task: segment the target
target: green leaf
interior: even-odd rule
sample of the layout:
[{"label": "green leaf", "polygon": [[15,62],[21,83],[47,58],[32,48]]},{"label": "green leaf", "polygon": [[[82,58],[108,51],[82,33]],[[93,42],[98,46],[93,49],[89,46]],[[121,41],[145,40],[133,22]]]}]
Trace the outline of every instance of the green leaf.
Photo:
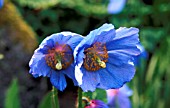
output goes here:
[{"label": "green leaf", "polygon": [[21,108],[20,105],[19,97],[18,92],[18,83],[17,79],[13,79],[13,80],[8,89],[6,93],[5,104],[5,108]]},{"label": "green leaf", "polygon": [[97,91],[93,92],[92,97],[92,99],[100,100],[106,102],[107,102],[107,100],[106,91],[101,89],[97,89],[95,90]]},{"label": "green leaf", "polygon": [[52,92],[50,92],[46,94],[40,103],[38,107],[39,108],[52,108]]}]

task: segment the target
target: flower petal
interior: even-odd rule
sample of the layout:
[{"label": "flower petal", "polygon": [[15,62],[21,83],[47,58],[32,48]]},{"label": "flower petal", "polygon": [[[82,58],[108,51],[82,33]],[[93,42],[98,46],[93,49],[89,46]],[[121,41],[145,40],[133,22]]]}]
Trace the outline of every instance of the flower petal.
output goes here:
[{"label": "flower petal", "polygon": [[69,34],[71,35],[71,38],[66,42],[72,49],[73,51],[77,45],[82,41],[83,37],[80,35],[73,33]]},{"label": "flower petal", "polygon": [[108,57],[109,55],[108,62],[118,66],[123,64],[124,63],[128,63],[129,60],[133,58],[132,57],[123,53],[122,53],[112,50],[113,51],[108,51]]},{"label": "flower petal", "polygon": [[93,44],[92,43],[99,42],[103,42],[103,43],[107,42],[111,40],[115,37],[115,30],[113,25],[111,24],[103,24],[101,27],[90,32],[87,36],[87,37],[89,41],[86,42],[90,43],[89,45]]},{"label": "flower petal", "polygon": [[50,77],[50,82],[51,80],[52,85],[61,91],[63,91],[66,87],[67,85],[65,77],[63,73],[59,71],[55,71],[53,70]]},{"label": "flower petal", "polygon": [[126,105],[126,108],[131,108],[131,103],[129,97],[125,95],[120,92],[119,91],[117,98],[117,100],[119,108],[125,108]]},{"label": "flower petal", "polygon": [[84,107],[86,108],[109,108],[103,101],[99,100],[91,100],[89,105],[87,106]]},{"label": "flower petal", "polygon": [[123,64],[122,66],[116,66],[112,64],[108,63],[107,62],[107,66],[106,70],[112,75],[113,79],[112,78],[112,83],[114,83],[114,86],[111,88],[109,89],[116,89],[122,87],[124,83],[125,84],[127,82],[128,82],[133,78],[135,73],[135,69],[134,65],[130,64],[131,63],[127,64]]},{"label": "flower petal", "polygon": [[75,66],[75,77],[78,83],[78,85],[82,85],[82,80],[83,74],[81,70],[80,71],[81,65],[82,64],[79,64]]},{"label": "flower petal", "polygon": [[130,96],[134,93],[133,92],[126,84],[124,85],[122,85],[124,86],[120,88],[119,91],[120,92],[125,95],[129,97]]},{"label": "flower petal", "polygon": [[41,58],[41,60],[39,60],[35,66],[34,72],[38,74],[39,74],[40,77],[41,75],[44,76],[49,76],[50,74],[51,69],[52,70],[46,63],[45,58]]},{"label": "flower petal", "polygon": [[83,91],[87,92],[88,91],[93,91],[91,92],[95,91],[96,87],[99,83],[100,79],[99,74],[96,72],[92,72],[88,71],[82,67],[81,69],[83,73],[83,80],[82,85],[80,85],[83,90]]},{"label": "flower petal", "polygon": [[116,37],[111,41],[107,43],[106,44],[107,50],[109,51],[113,50],[118,52],[123,53],[130,55],[136,55],[140,54],[140,50],[137,47],[138,42],[139,44],[138,32],[140,31],[136,28],[118,28],[120,29],[116,30]]},{"label": "flower petal", "polygon": [[[101,69],[97,71],[99,73],[100,79],[100,85],[99,83],[98,88],[107,89],[105,90],[115,87],[116,83],[113,83],[113,81],[115,77],[111,74],[105,69]],[[111,84],[111,82],[112,82],[112,83]]]},{"label": "flower petal", "polygon": [[75,79],[74,66],[75,68],[74,64],[71,64],[68,68],[62,71],[62,72],[68,76],[68,77],[72,79],[75,86],[79,85],[78,84],[77,80]]},{"label": "flower petal", "polygon": [[126,1],[127,0],[110,0],[110,3],[108,5],[108,13],[112,14],[116,14],[120,13],[123,9],[125,5]]}]

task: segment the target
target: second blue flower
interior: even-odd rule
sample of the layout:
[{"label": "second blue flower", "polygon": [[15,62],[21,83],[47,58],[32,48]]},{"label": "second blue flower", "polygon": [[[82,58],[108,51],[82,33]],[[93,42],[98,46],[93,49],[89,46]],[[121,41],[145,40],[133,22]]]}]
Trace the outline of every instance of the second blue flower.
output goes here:
[{"label": "second blue flower", "polygon": [[134,27],[128,28],[122,27],[116,30],[115,30],[113,25],[111,24],[104,24],[99,28],[90,32],[79,44],[75,49],[74,52],[75,64],[76,62],[75,71],[75,75],[76,79],[78,82],[80,87],[85,91],[93,91],[97,88],[108,89],[112,89],[119,88],[125,83],[130,81],[133,77],[135,73],[135,69],[134,65],[132,61],[133,57],[139,55],[140,51],[137,47],[138,42],[139,44],[138,32],[140,31],[136,28],[132,28]]}]

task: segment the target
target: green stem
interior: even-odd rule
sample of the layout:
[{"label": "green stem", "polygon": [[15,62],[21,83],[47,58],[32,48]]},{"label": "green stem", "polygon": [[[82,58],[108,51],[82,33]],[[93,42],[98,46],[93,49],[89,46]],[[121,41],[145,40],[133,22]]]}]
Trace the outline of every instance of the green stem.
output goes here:
[{"label": "green stem", "polygon": [[81,88],[78,88],[78,108],[82,108],[82,92]]},{"label": "green stem", "polygon": [[58,92],[53,85],[52,90],[52,108],[59,108],[58,96]]}]

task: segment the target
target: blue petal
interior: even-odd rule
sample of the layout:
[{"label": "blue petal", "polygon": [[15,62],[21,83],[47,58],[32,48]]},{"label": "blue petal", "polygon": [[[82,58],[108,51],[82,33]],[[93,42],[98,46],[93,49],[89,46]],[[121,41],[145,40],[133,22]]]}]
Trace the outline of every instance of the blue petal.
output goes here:
[{"label": "blue petal", "polygon": [[32,70],[34,73],[35,75],[35,73],[39,75],[40,76],[49,76],[50,74],[51,69],[52,70],[46,63],[45,58],[41,58],[37,63],[32,66],[31,65]]},{"label": "blue petal", "polygon": [[122,85],[124,86],[120,88],[119,91],[120,92],[126,96],[128,97],[132,95],[133,93],[133,91],[125,84],[126,85]]},{"label": "blue petal", "polygon": [[55,71],[53,70],[50,77],[50,80],[53,86],[61,91],[63,91],[65,89],[67,85],[65,77],[63,73],[59,71]]},{"label": "blue petal", "polygon": [[108,5],[108,13],[112,14],[116,14],[120,13],[123,9],[125,5],[126,1],[127,0],[110,0],[110,3]]},{"label": "blue petal", "polygon": [[111,74],[105,69],[101,69],[97,71],[100,77],[100,85],[99,83],[98,88],[107,89],[105,90],[115,87],[115,85],[116,85],[113,81],[115,77]]},{"label": "blue petal", "polygon": [[83,91],[87,92],[88,91],[93,91],[91,92],[95,91],[96,87],[99,83],[100,79],[99,74],[97,72],[93,72],[92,70],[92,72],[88,71],[82,67],[81,69],[83,73],[83,81],[81,86],[80,86],[83,90]]},{"label": "blue petal", "polygon": [[134,61],[133,61],[136,66],[139,66],[142,59],[146,59],[145,60],[148,58],[148,54],[146,50],[144,48],[140,42],[139,44],[137,44],[138,49],[140,49],[141,53],[140,55],[134,57]]},{"label": "blue petal", "polygon": [[77,45],[82,41],[83,37],[80,35],[74,33],[70,34],[73,36],[67,41],[67,43],[72,49],[73,51]]},{"label": "blue petal", "polygon": [[78,84],[77,80],[75,78],[74,68],[74,64],[72,64],[66,69],[61,71],[68,76],[68,77],[72,79],[75,86],[79,85]]},{"label": "blue petal", "polygon": [[103,24],[101,27],[90,32],[87,36],[88,40],[87,39],[87,44],[88,42],[90,46],[91,44],[96,42],[100,42],[104,43],[109,41],[113,39],[115,36],[115,30],[113,25],[111,24]]},{"label": "blue petal", "polygon": [[113,51],[108,51],[108,53],[109,59],[108,57],[108,62],[118,66],[123,64],[124,63],[128,63],[129,60],[133,58],[132,57],[126,54],[122,53],[112,50]]},{"label": "blue petal", "polygon": [[116,30],[116,37],[111,41],[107,43],[106,44],[107,50],[109,51],[113,50],[118,52],[130,55],[134,55],[135,56],[140,54],[140,50],[137,47],[138,42],[139,44],[138,34],[139,30],[135,28],[118,28],[120,29]]},{"label": "blue petal", "polygon": [[109,63],[107,63],[107,67],[106,68],[107,72],[109,72],[112,76],[113,78],[111,82],[115,85],[108,89],[116,89],[122,87],[124,83],[125,84],[127,82],[128,82],[133,78],[135,73],[135,69],[134,65],[130,64],[131,63],[127,64],[123,64],[122,66],[116,66]]},{"label": "blue petal", "polygon": [[3,7],[4,1],[5,0],[0,0],[0,9]]},{"label": "blue petal", "polygon": [[40,47],[44,47],[45,46],[49,48],[50,48],[54,47],[55,43],[53,38],[51,37],[53,36],[49,36],[47,37],[43,40],[39,46]]},{"label": "blue petal", "polygon": [[37,51],[39,49],[35,50],[33,55],[30,61],[29,62],[29,66],[32,67],[34,65],[40,60],[45,57],[45,55]]},{"label": "blue petal", "polygon": [[[117,100],[119,108],[127,108],[131,108],[131,103],[129,97],[125,95],[120,92],[119,92],[117,96]],[[127,107],[125,107],[125,106],[126,106]]]}]

